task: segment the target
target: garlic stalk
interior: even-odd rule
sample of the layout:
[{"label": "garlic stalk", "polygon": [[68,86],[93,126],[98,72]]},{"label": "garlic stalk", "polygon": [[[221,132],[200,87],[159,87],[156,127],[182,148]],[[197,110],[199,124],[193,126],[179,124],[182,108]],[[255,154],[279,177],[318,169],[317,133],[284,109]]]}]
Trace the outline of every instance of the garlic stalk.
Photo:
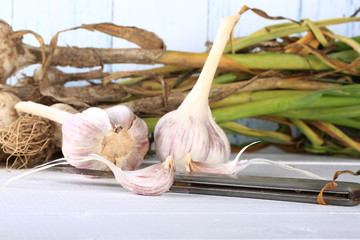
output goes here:
[{"label": "garlic stalk", "polygon": [[28,113],[46,118],[56,122],[62,124],[62,133],[63,137],[62,144],[62,151],[66,159],[75,167],[82,168],[100,170],[109,170],[109,166],[100,161],[76,161],[77,159],[86,157],[93,154],[101,156],[106,158],[117,166],[125,170],[132,170],[139,166],[148,150],[149,146],[147,125],[143,120],[139,118],[128,108],[124,106],[117,106],[104,110],[97,108],[89,108],[81,113],[73,114],[54,108],[32,102],[20,102],[14,107],[19,111]]},{"label": "garlic stalk", "polygon": [[19,175],[10,179],[3,184],[3,187],[7,187],[11,182],[18,179],[30,174],[59,165],[64,165],[82,162],[95,161],[100,162],[108,166],[114,174],[116,179],[122,187],[136,194],[153,196],[162,194],[168,190],[172,185],[174,180],[174,176],[173,161],[172,157],[168,157],[163,163],[158,163],[143,169],[132,171],[124,171],[120,168],[116,166],[105,158],[101,156],[91,154],[91,155],[77,159],[71,160],[66,159],[66,162],[61,161],[64,159],[59,159],[52,162],[44,164],[36,168]]},{"label": "garlic stalk", "polygon": [[158,122],[154,131],[154,135],[156,152],[161,161],[165,160],[167,156],[173,156],[175,164],[176,171],[185,172],[185,167],[184,160],[186,155],[190,153],[193,158],[197,161],[209,163],[220,163],[228,161],[230,156],[230,145],[226,135],[222,129],[216,124],[213,118],[209,107],[208,100],[209,93],[213,79],[224,49],[231,32],[240,15],[231,15],[223,19],[212,48],[206,61],[198,80],[193,88],[184,100],[177,110],[165,114]]},{"label": "garlic stalk", "polygon": [[315,174],[305,170],[300,169],[270,160],[261,158],[257,158],[246,160],[239,161],[241,154],[250,146],[259,142],[259,141],[250,144],[241,149],[241,150],[237,155],[235,159],[226,163],[219,163],[215,164],[192,161],[190,153],[186,156],[185,161],[186,171],[189,172],[207,173],[222,174],[236,174],[251,164],[257,162],[267,163],[282,168],[292,171],[295,171],[301,174],[314,178],[324,180],[326,179]]}]

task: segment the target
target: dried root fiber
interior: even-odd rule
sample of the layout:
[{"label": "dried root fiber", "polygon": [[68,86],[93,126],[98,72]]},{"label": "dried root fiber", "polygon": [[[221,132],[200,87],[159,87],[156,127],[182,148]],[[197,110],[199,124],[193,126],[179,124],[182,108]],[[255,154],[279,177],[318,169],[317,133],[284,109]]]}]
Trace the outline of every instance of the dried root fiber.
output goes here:
[{"label": "dried root fiber", "polygon": [[9,154],[9,156],[6,161],[6,166],[12,168],[27,168],[48,160],[54,152],[53,135],[54,130],[52,123],[45,119],[40,117],[28,115],[23,115],[11,124],[0,127],[0,144],[4,153]]}]

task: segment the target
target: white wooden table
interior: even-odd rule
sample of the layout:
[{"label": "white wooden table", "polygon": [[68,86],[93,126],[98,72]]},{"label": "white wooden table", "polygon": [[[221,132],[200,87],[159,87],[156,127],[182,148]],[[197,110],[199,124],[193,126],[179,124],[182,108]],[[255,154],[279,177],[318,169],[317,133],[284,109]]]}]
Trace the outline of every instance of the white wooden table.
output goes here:
[{"label": "white wooden table", "polygon": [[[169,193],[156,197],[138,196],[126,191],[120,187],[114,179],[92,179],[79,175],[71,175],[65,173],[44,171],[33,174],[14,182],[8,188],[0,190],[0,239],[140,239],[217,239],[221,238],[254,239],[360,239],[360,205],[353,207],[327,206],[311,204],[253,199]],[[336,170],[348,169],[355,171],[360,168],[360,160],[285,154],[244,154],[244,158],[263,157],[284,162],[330,178]],[[248,175],[298,177],[302,176],[275,167],[262,164],[248,166],[242,173]],[[0,184],[23,171],[13,170],[8,175],[4,169],[0,169]],[[338,180],[360,182],[360,178],[343,174]]]}]

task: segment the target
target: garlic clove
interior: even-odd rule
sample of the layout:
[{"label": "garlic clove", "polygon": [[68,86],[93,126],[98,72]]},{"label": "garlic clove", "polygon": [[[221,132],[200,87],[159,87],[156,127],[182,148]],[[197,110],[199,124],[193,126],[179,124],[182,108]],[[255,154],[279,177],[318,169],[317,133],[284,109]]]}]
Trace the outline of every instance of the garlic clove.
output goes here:
[{"label": "garlic clove", "polygon": [[[115,106],[104,110],[105,111],[109,118],[111,122],[115,123],[115,127],[119,127],[120,125],[121,123],[121,127],[126,129],[130,129],[132,122],[136,116],[128,107],[124,106]],[[116,126],[117,123],[119,126]]]},{"label": "garlic clove", "polygon": [[167,157],[165,161],[162,163],[155,164],[143,169],[131,171],[124,171],[105,158],[101,156],[97,155],[90,155],[79,159],[73,160],[78,162],[87,161],[95,161],[100,162],[108,166],[121,186],[128,190],[137,194],[151,196],[156,195],[160,195],[169,190],[172,185],[174,181],[174,162],[171,156]]},{"label": "garlic clove", "polygon": [[186,155],[185,160],[186,172],[210,173],[221,174],[236,174],[245,168],[250,164],[250,161],[246,160],[239,161],[239,159],[243,152],[249,147],[254,144],[259,143],[259,140],[248,145],[241,149],[241,150],[237,155],[235,159],[229,162],[223,163],[210,163],[195,161],[193,161],[190,154]]},{"label": "garlic clove", "polygon": [[91,122],[91,124],[95,127],[105,135],[114,127],[105,111],[99,108],[92,107],[83,111],[81,114],[78,114],[79,117],[86,121]]},{"label": "garlic clove", "polygon": [[155,164],[149,167],[149,169],[138,170],[139,172],[135,171],[127,172],[130,173],[126,178],[121,177],[121,172],[118,167],[115,171],[115,169],[109,166],[112,170],[117,180],[122,186],[128,190],[138,194],[145,195],[159,195],[169,190],[172,185],[174,181],[174,168],[173,166],[174,162],[172,157],[169,157],[162,163]]}]

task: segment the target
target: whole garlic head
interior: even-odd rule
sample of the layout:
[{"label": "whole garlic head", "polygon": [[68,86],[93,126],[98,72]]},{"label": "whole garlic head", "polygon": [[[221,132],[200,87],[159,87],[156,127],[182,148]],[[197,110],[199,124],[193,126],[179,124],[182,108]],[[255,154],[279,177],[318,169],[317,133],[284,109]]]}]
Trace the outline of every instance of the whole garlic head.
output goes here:
[{"label": "whole garlic head", "polygon": [[124,106],[116,106],[105,110],[94,108],[89,108],[81,113],[75,114],[65,119],[62,127],[63,139],[62,151],[64,155],[75,167],[82,168],[100,170],[109,170],[108,166],[98,161],[92,161],[76,163],[76,159],[94,154],[104,157],[123,170],[133,170],[141,164],[143,159],[149,148],[148,131],[146,123],[135,115],[130,109]]},{"label": "whole garlic head", "polygon": [[195,161],[213,164],[223,163],[228,161],[231,153],[230,144],[225,133],[215,122],[212,116],[208,102],[208,98],[213,78],[230,34],[235,24],[239,19],[240,15],[231,15],[223,19],[211,50],[200,75],[196,83],[193,88],[184,100],[177,110],[165,114],[158,122],[155,127],[154,134],[156,152],[161,161],[165,160],[167,156],[172,156],[175,164],[175,172],[186,172],[185,161],[186,157],[189,153]]},{"label": "whole garlic head", "polygon": [[228,161],[230,157],[230,143],[225,133],[215,122],[212,116],[209,107],[206,115],[185,112],[180,109],[170,112],[165,115],[160,119],[155,128],[154,137],[156,141],[155,147],[157,155],[162,162],[169,156],[172,156],[174,160],[175,170],[178,172],[185,172],[185,156],[190,153],[193,159],[197,161],[209,163],[223,163]]}]

